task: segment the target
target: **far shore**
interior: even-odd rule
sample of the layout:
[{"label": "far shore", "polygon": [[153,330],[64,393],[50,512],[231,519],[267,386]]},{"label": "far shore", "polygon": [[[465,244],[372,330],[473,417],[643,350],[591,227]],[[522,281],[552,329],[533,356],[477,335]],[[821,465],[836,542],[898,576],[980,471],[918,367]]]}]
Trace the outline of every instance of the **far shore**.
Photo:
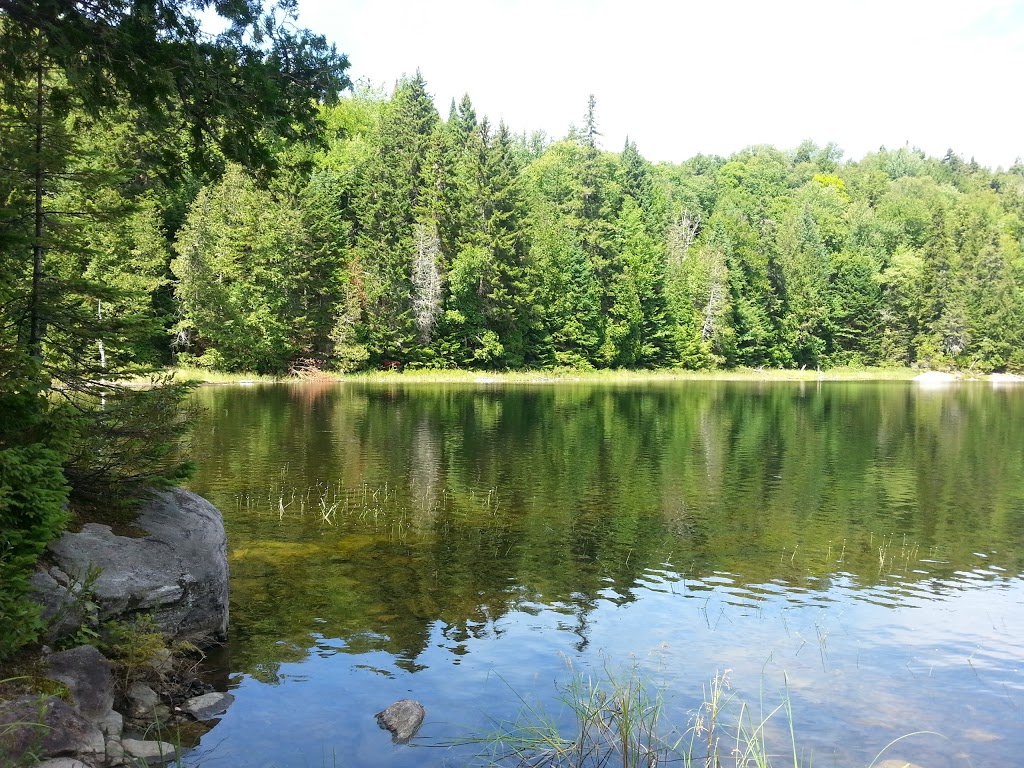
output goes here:
[{"label": "far shore", "polygon": [[[168,368],[177,380],[192,380],[204,385],[240,385],[278,383],[307,383],[318,382],[357,383],[518,384],[600,383],[613,384],[682,381],[791,381],[803,382],[832,381],[910,381],[925,371],[913,368],[842,367],[825,370],[749,368],[693,371],[671,369],[661,370],[586,370],[564,369],[511,371],[411,369],[400,371],[367,371],[347,374],[328,372],[299,376],[271,376],[248,373],[228,373],[191,368]],[[959,372],[956,377],[960,380],[988,381],[989,375]]]}]

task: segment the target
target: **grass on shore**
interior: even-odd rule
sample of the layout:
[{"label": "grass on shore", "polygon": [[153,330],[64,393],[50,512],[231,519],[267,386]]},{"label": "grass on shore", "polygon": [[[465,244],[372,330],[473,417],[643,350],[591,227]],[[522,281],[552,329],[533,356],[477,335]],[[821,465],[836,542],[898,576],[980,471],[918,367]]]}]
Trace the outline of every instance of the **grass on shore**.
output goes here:
[{"label": "grass on shore", "polygon": [[908,381],[921,372],[910,368],[842,367],[821,371],[813,370],[745,368],[699,371],[675,369],[647,370],[587,370],[563,368],[540,370],[506,371],[480,371],[456,369],[407,369],[403,372],[387,371],[369,371],[347,374],[325,372],[312,376],[287,376],[279,377],[249,373],[230,373],[194,368],[169,368],[177,380],[193,380],[210,385],[288,382],[329,381],[348,382],[504,384],[509,383],[544,384],[549,383],[616,383],[682,381]]}]

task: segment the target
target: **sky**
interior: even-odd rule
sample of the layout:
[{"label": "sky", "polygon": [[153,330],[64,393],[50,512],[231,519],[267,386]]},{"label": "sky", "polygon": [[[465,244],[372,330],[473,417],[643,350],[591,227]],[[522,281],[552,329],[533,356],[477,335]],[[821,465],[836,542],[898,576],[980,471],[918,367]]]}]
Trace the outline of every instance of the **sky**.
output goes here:
[{"label": "sky", "polygon": [[834,141],[853,160],[879,148],[909,145],[941,157],[948,149],[990,167],[1007,167],[1024,154],[1024,0],[845,0],[778,0],[772,2],[736,0],[439,0],[299,0],[299,24],[324,35],[351,59],[350,77],[388,89],[404,74],[422,73],[443,117],[452,99],[468,93],[479,115],[503,121],[515,132],[542,130],[552,141],[565,136],[571,124],[582,124],[589,94],[595,95],[602,147],[617,152],[629,137],[648,160],[678,162],[699,153],[726,155],[758,143],[791,150],[808,138],[821,145]]}]

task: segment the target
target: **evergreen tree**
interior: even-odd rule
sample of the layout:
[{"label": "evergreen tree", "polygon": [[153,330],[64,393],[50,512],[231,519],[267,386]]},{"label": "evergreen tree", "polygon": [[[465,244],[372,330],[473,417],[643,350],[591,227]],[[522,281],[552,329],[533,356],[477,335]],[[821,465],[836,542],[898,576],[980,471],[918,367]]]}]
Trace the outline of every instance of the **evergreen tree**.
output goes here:
[{"label": "evergreen tree", "polygon": [[[405,364],[422,358],[421,331],[413,311],[413,267],[415,259],[439,258],[439,249],[424,249],[424,232],[431,238],[437,233],[437,191],[427,182],[434,170],[427,161],[438,135],[435,131],[439,119],[421,74],[400,82],[392,99],[384,108],[373,140],[375,149],[364,170],[358,195],[353,204],[358,218],[355,260],[358,280],[363,288],[364,316],[360,339],[370,351],[371,361],[395,360]],[[441,273],[442,265],[433,265]]]},{"label": "evergreen tree", "polygon": [[[153,332],[151,300],[161,283],[158,215],[152,205],[133,211],[132,187],[95,160],[90,133],[75,121],[83,115],[98,120],[116,111],[140,113],[160,139],[150,158],[163,164],[168,175],[181,173],[181,154],[171,149],[183,130],[188,132],[193,158],[231,157],[268,164],[270,134],[296,136],[315,127],[316,99],[333,99],[344,85],[347,62],[319,38],[289,26],[295,6],[284,2],[285,26],[264,15],[258,3],[217,4],[232,26],[215,40],[203,35],[194,12],[213,3],[104,1],[64,3],[30,0],[0,4],[0,105],[5,192],[0,213],[0,285],[4,286],[0,316],[0,403],[5,412],[0,447],[0,518],[6,536],[0,559],[0,616],[21,616],[21,628],[32,626],[24,601],[25,568],[60,526],[69,485],[78,501],[103,499],[108,510],[150,483],[178,478],[182,466],[173,451],[180,420],[176,407],[184,392],[180,384],[137,391],[117,385],[146,354],[141,340]],[[17,646],[27,635],[3,626],[0,635]],[[113,238],[124,241],[110,253],[103,253]],[[13,649],[6,641],[0,655]]]},{"label": "evergreen tree", "polygon": [[175,243],[178,257],[172,266],[177,279],[176,290],[182,315],[176,330],[183,356],[202,366],[226,370],[284,373],[295,360],[312,355],[313,332],[307,310],[316,290],[309,266],[309,251],[303,247],[306,238],[300,211],[286,203],[274,200],[268,191],[259,190],[239,166],[230,166],[222,181],[199,194]]}]

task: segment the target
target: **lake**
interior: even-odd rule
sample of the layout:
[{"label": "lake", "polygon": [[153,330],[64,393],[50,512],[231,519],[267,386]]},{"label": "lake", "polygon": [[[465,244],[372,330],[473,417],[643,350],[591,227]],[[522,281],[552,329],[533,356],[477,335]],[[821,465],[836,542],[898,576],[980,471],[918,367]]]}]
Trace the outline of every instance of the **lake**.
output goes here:
[{"label": "lake", "polygon": [[[407,384],[311,383],[204,388],[193,395],[202,408],[192,442],[200,469],[190,485],[224,512],[231,571],[230,641],[209,659],[210,674],[237,696],[234,705],[184,762],[190,767],[466,766],[481,747],[457,743],[535,710],[567,723],[560,697],[575,678],[637,678],[665,695],[663,722],[684,738],[716,675],[728,681],[729,717],[762,717],[788,702],[800,764],[866,766],[894,739],[880,759],[907,759],[926,767],[1017,765],[1024,742],[1024,389],[973,382],[932,389],[914,383],[657,381],[611,384]],[[402,697],[423,702],[427,719],[411,745],[393,745],[372,715]],[[764,731],[777,765],[793,765],[793,741],[785,706],[770,717]],[[726,756],[736,744],[719,729]]]}]

